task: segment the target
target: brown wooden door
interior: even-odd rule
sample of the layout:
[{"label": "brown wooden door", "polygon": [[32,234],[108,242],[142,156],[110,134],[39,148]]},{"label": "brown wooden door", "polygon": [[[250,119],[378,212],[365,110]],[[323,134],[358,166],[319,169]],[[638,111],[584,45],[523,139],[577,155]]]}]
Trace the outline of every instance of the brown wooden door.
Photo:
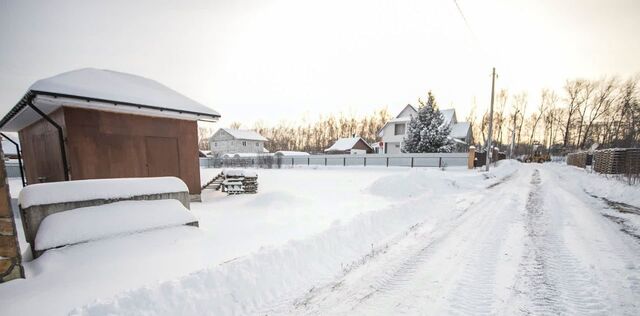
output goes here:
[{"label": "brown wooden door", "polygon": [[146,161],[148,172],[148,176],[174,176],[178,177],[180,176],[178,143],[177,138],[169,137],[145,137],[146,153]]}]

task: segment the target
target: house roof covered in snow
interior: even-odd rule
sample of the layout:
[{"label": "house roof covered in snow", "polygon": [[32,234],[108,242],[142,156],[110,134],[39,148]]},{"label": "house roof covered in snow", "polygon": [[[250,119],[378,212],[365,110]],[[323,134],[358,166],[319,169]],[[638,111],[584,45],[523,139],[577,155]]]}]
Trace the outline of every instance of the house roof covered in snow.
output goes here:
[{"label": "house roof covered in snow", "polygon": [[454,138],[462,139],[466,139],[467,135],[468,137],[468,132],[471,126],[469,122],[461,122],[453,124],[451,126],[450,136]]},{"label": "house roof covered in snow", "polygon": [[325,148],[325,152],[338,151],[347,151],[353,149],[356,144],[361,140],[366,146],[370,147],[370,146],[365,140],[360,137],[354,137],[350,138],[341,138],[337,140],[336,141],[332,146],[326,149]]},{"label": "house roof covered in snow", "polygon": [[[441,109],[440,111],[444,117],[444,122],[447,123],[452,123],[452,120],[455,116],[455,109]],[[457,120],[454,120],[453,123],[455,124]]]},{"label": "house roof covered in snow", "polygon": [[268,141],[268,139],[256,132],[252,130],[235,129],[227,128],[222,128],[220,129],[226,132],[236,139],[243,140],[251,140],[264,141]]},{"label": "house roof covered in snow", "polygon": [[86,68],[63,73],[52,77],[39,80],[29,87],[28,91],[23,98],[0,122],[0,128],[4,131],[17,131],[42,118],[34,110],[29,108],[28,103],[31,102],[43,112],[47,114],[52,112],[63,106],[74,107],[135,114],[183,119],[216,121],[220,116],[218,112],[191,99],[153,80],[136,75],[101,69]]}]

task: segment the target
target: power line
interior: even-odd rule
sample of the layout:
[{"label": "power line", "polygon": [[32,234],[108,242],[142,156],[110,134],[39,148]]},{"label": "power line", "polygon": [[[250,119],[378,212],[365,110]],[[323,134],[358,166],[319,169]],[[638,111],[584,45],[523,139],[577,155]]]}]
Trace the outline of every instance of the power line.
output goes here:
[{"label": "power line", "polygon": [[476,41],[477,41],[477,38],[463,12],[457,1],[458,0],[453,0],[454,3],[457,9],[467,28]]},{"label": "power line", "polygon": [[491,60],[490,54],[488,52],[485,48],[481,43],[475,32],[473,30],[462,9],[457,0],[453,0],[459,14],[471,36],[472,41],[479,50],[481,55],[487,60]]}]

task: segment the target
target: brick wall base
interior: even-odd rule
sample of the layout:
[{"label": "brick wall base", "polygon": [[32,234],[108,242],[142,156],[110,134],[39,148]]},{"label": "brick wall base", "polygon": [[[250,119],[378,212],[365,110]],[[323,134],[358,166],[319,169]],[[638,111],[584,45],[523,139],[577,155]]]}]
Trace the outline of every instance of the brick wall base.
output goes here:
[{"label": "brick wall base", "polygon": [[11,207],[9,190],[9,186],[7,180],[3,153],[0,148],[0,283],[19,278],[24,278],[24,271],[22,264],[21,252],[19,246],[15,221]]}]

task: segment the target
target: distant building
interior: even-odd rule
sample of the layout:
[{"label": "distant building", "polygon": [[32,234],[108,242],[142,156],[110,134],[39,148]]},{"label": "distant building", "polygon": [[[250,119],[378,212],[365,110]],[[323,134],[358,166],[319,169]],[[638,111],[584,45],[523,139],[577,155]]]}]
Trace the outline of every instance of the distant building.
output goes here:
[{"label": "distant building", "polygon": [[210,139],[210,148],[213,156],[221,156],[225,154],[246,153],[268,153],[264,146],[268,139],[254,131],[225,128],[220,128]]},{"label": "distant building", "polygon": [[[382,139],[380,152],[389,154],[400,153],[407,131],[407,127],[412,117],[417,115],[417,109],[411,105],[407,105],[396,117],[388,121],[379,132],[379,135]],[[451,128],[450,136],[456,145],[456,151],[466,151],[469,145],[473,142],[471,126],[469,122],[458,122],[455,111],[455,109],[445,109],[439,111],[443,114],[445,123],[449,123]]]},{"label": "distant building", "polygon": [[351,138],[341,138],[336,141],[332,146],[324,150],[326,154],[365,154],[374,152],[373,148],[361,137],[355,137]]}]

